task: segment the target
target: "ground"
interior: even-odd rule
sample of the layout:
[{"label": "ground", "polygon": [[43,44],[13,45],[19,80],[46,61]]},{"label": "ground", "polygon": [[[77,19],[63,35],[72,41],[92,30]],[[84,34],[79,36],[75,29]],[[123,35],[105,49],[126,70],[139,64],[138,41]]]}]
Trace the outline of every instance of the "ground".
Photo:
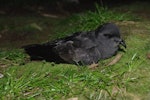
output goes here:
[{"label": "ground", "polygon": [[137,3],[135,4],[127,5],[113,9],[119,12],[127,12],[129,11],[136,16],[135,20],[125,21],[119,21],[115,22],[119,27],[121,31],[122,35],[125,40],[127,44],[127,48],[125,53],[121,52],[117,54],[122,54],[121,58],[115,65],[105,66],[115,58],[115,57],[102,61],[100,61],[98,66],[93,68],[89,68],[88,66],[79,66],[67,64],[58,64],[42,61],[29,61],[28,56],[24,53],[22,49],[17,49],[24,45],[34,43],[41,43],[51,39],[55,32],[54,28],[65,18],[61,16],[56,17],[46,16],[48,17],[33,16],[27,17],[21,16],[15,16],[11,17],[1,16],[0,19],[0,48],[1,46],[0,53],[0,98],[3,100],[14,100],[27,99],[32,100],[37,99],[41,100],[52,99],[65,100],[69,98],[73,99],[86,100],[149,100],[150,98],[150,44],[150,18],[149,14],[150,12],[148,3]]}]

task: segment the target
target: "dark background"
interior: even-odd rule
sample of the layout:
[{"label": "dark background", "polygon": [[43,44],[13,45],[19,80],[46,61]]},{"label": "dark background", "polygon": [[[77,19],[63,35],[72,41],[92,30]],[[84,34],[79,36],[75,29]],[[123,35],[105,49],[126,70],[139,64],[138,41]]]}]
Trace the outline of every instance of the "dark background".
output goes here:
[{"label": "dark background", "polygon": [[106,7],[119,6],[127,4],[132,3],[139,1],[150,1],[148,0],[0,0],[0,14],[18,14],[16,13],[23,14],[37,12],[42,11],[40,12],[52,13],[56,13],[65,14],[69,12],[69,13],[80,12],[85,10],[94,9],[95,5],[94,7],[95,3],[101,4],[99,5]]}]

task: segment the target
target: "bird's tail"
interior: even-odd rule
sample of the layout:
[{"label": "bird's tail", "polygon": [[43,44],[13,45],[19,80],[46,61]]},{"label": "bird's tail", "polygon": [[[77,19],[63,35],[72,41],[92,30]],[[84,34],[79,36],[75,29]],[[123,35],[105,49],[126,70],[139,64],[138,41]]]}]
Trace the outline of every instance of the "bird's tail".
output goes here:
[{"label": "bird's tail", "polygon": [[39,60],[43,59],[43,54],[45,51],[44,46],[43,46],[40,44],[30,44],[32,45],[27,45],[22,47],[29,56],[30,56],[31,60]]},{"label": "bird's tail", "polygon": [[31,60],[44,60],[52,62],[61,63],[62,62],[63,64],[64,60],[60,58],[60,57],[53,48],[55,47],[55,43],[46,43],[44,44],[33,44],[21,47],[25,50],[25,51],[30,57]]}]

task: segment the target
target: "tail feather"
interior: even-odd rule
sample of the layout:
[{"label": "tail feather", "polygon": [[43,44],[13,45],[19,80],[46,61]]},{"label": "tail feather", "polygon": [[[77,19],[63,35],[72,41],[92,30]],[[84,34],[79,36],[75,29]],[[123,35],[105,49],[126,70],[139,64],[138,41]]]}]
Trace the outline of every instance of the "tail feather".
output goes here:
[{"label": "tail feather", "polygon": [[54,50],[53,51],[54,45],[50,45],[40,44],[32,44],[30,45],[24,46],[22,47],[25,51],[30,57],[31,60],[44,60],[52,62],[60,63],[61,61],[63,63],[64,62]]},{"label": "tail feather", "polygon": [[43,46],[40,44],[33,44],[31,45],[23,46],[24,49],[26,53],[30,55],[32,61],[33,60],[42,60],[44,56],[43,53],[45,52]]}]

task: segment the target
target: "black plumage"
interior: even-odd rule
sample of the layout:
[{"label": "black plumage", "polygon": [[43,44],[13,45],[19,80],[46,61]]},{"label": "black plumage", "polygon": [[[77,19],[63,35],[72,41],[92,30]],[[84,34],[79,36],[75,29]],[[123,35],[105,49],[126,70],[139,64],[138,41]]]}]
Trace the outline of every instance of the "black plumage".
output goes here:
[{"label": "black plumage", "polygon": [[95,30],[86,32],[77,32],[70,36],[45,43],[41,44],[33,44],[22,47],[25,49],[26,53],[30,55],[32,61],[33,60],[43,60],[43,59],[47,61],[59,63],[66,63],[83,64],[88,65],[93,63],[97,63],[100,59],[105,59],[111,57],[116,54],[119,49],[120,44],[126,47],[126,46],[125,42],[121,39],[119,29],[115,24],[111,23],[107,23],[99,27]]}]

